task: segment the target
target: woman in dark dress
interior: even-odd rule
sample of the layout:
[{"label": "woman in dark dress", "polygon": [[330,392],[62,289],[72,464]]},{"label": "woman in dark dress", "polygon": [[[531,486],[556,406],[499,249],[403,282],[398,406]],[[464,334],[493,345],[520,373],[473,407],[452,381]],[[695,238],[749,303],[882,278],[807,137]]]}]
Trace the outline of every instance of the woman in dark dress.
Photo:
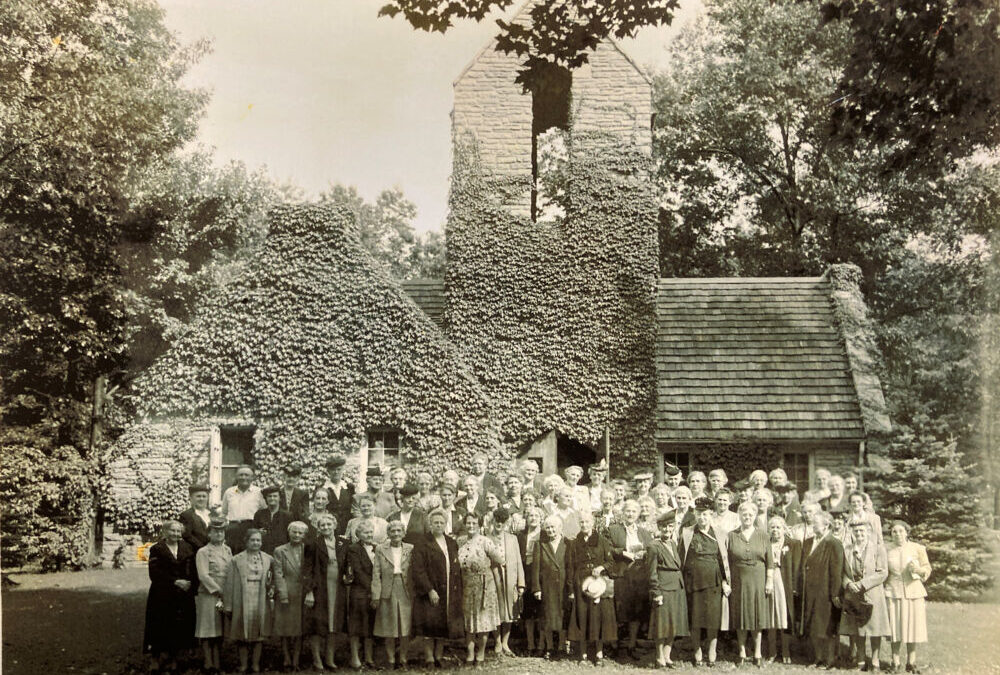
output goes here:
[{"label": "woman in dark dress", "polygon": [[195,601],[196,579],[195,552],[189,544],[183,540],[184,526],[179,521],[170,520],[163,523],[161,539],[149,549],[148,573],[151,583],[147,598],[144,639],[144,651],[152,654],[151,670],[157,670],[165,663],[165,669],[176,668],[176,657],[178,652],[192,646],[195,627]]},{"label": "woman in dark dress", "polygon": [[447,516],[443,510],[435,509],[428,517],[429,532],[414,545],[410,569],[413,595],[413,635],[424,637],[425,662],[428,667],[441,667],[445,643],[449,639],[457,639],[464,635],[462,575],[458,559],[458,546],[456,541],[445,534]]},{"label": "woman in dark dress", "polygon": [[657,520],[659,539],[649,547],[649,591],[651,602],[651,612],[649,626],[649,639],[657,645],[657,665],[661,667],[674,667],[670,655],[674,638],[688,634],[688,613],[681,569],[681,560],[674,536],[678,515],[673,511],[667,511]]},{"label": "woman in dark dress", "polygon": [[566,552],[568,542],[562,533],[563,523],[557,515],[551,515],[545,518],[543,526],[543,535],[538,544],[536,552],[537,559],[532,571],[531,588],[535,598],[541,602],[540,623],[541,644],[547,658],[554,656],[553,632],[559,634],[558,646],[562,645],[565,638],[565,634],[563,621],[566,596],[571,592],[567,567]]},{"label": "woman in dark dress", "polygon": [[701,636],[703,631],[707,644],[708,662],[711,666],[716,661],[718,632],[724,628],[728,628],[728,610],[723,623],[723,604],[731,592],[726,557],[726,541],[714,526],[713,500],[705,497],[695,500],[696,525],[689,530],[684,530],[680,538],[681,548],[682,568],[690,615],[689,628],[694,650],[694,662],[696,666],[702,665],[703,643]]},{"label": "woman in dark dress", "polygon": [[[519,534],[517,538],[526,580],[532,579],[534,566],[537,562],[538,545],[541,535],[541,526],[545,512],[540,508],[533,506],[523,511],[526,523],[524,531]],[[527,652],[532,655],[538,655],[535,642],[537,621],[541,611],[541,602],[535,598],[534,593],[525,593],[522,598],[521,618],[523,622],[526,639]],[[526,503],[533,493],[527,492],[522,495],[522,503]]]},{"label": "woman in dark dress", "polygon": [[311,635],[311,648],[314,670],[323,670],[323,662],[320,655],[321,643],[325,642],[326,664],[331,668],[336,668],[335,658],[336,635],[344,631],[346,603],[346,589],[340,581],[346,568],[345,562],[347,547],[336,535],[336,517],[329,513],[323,513],[317,519],[318,534],[314,540],[306,542],[303,562],[302,581],[305,606],[303,628],[305,634]]},{"label": "woman in dark dress", "polygon": [[647,549],[652,543],[652,536],[637,524],[640,508],[636,500],[626,500],[622,508],[622,522],[609,526],[609,538],[615,563],[614,567],[616,610],[618,621],[628,624],[628,654],[633,660],[637,659],[636,645],[640,623],[648,619],[650,611],[649,598],[649,575],[646,560]]},{"label": "woman in dark dress", "polygon": [[753,641],[755,665],[762,666],[761,631],[770,628],[770,618],[767,596],[773,592],[773,571],[774,565],[771,547],[767,533],[755,526],[757,507],[751,500],[740,504],[738,511],[741,526],[729,534],[727,545],[730,571],[732,576],[732,592],[730,596],[730,628],[736,632],[739,646],[741,664],[746,662],[746,638],[749,633]]},{"label": "woman in dark dress", "polygon": [[604,579],[606,584],[613,562],[610,544],[604,536],[595,531],[594,517],[589,510],[585,510],[580,517],[581,530],[576,539],[569,543],[567,554],[567,564],[573,588],[571,597],[572,607],[568,631],[568,640],[581,642],[581,661],[587,661],[587,641],[595,643],[594,655],[596,664],[601,664],[603,657],[603,642],[617,640],[617,622],[612,592],[594,597],[584,591],[583,582],[591,577]]},{"label": "woman in dark dress", "polygon": [[356,531],[358,542],[349,546],[346,556],[346,569],[344,583],[348,586],[347,599],[347,631],[350,639],[351,659],[350,667],[356,670],[362,668],[359,651],[363,641],[364,653],[364,666],[374,669],[373,648],[373,635],[375,614],[370,605],[375,545],[373,544],[374,526],[366,521],[359,524]]}]

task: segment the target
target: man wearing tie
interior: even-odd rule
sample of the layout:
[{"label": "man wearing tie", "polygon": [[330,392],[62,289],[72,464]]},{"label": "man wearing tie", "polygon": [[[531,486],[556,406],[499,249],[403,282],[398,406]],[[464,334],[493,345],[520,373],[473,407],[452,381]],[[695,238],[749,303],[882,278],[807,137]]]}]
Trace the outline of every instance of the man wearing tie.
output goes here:
[{"label": "man wearing tie", "polygon": [[326,466],[328,479],[323,486],[327,491],[329,499],[328,510],[335,515],[337,522],[336,532],[339,537],[343,535],[350,517],[353,501],[354,489],[343,480],[343,474],[346,461],[343,456],[337,455],[328,460]]}]

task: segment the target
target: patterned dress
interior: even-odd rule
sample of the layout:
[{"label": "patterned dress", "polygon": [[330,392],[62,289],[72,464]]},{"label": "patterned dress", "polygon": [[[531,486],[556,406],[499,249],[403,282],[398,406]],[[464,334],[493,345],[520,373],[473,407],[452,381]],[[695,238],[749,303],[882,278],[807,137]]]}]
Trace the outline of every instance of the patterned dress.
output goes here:
[{"label": "patterned dress", "polygon": [[503,564],[504,560],[503,553],[490,539],[482,535],[476,535],[464,543],[457,552],[463,580],[463,608],[466,632],[471,634],[491,632],[500,626],[500,618],[497,593],[492,570],[493,564]]}]

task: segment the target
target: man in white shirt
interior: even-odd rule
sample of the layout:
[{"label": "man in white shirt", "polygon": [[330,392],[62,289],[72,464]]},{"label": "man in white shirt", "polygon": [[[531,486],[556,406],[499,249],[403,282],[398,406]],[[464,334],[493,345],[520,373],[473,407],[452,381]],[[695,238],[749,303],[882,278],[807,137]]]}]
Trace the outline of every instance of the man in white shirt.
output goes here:
[{"label": "man in white shirt", "polygon": [[260,488],[252,484],[254,473],[253,469],[247,465],[242,465],[236,471],[236,485],[230,487],[223,493],[221,511],[222,516],[228,521],[226,539],[234,555],[243,550],[245,532],[251,526],[255,513],[267,506]]}]

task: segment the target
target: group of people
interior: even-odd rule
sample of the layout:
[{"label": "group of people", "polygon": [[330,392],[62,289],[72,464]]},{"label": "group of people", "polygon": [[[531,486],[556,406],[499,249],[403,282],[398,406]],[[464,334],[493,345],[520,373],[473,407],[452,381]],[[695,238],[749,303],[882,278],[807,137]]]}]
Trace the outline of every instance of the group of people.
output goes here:
[{"label": "group of people", "polygon": [[[150,548],[145,647],[154,655],[153,669],[171,670],[178,652],[200,639],[206,672],[219,672],[222,639],[237,643],[240,672],[259,671],[263,641],[279,638],[286,669],[299,669],[303,639],[308,637],[314,671],[336,667],[337,637],[348,636],[350,668],[375,667],[374,638],[381,638],[389,668],[408,665],[411,638],[421,638],[424,665],[441,668],[446,641],[464,639],[466,665],[481,668],[492,635],[496,657],[515,655],[509,640],[516,624],[523,634],[524,655],[604,662],[606,645],[615,647],[616,658],[636,660],[640,630],[656,645],[655,665],[672,668],[671,652],[676,638],[689,637],[695,666],[716,664],[719,633],[730,631],[736,637],[738,663],[763,666],[766,634],[767,661],[791,662],[790,644],[798,635],[811,642],[814,664],[878,670],[881,639],[891,640],[891,672],[905,669],[917,673],[916,645],[927,640],[924,585],[931,571],[925,548],[908,540],[909,525],[892,521],[884,543],[882,522],[854,474],[839,476],[817,469],[815,485],[801,495],[782,469],[758,470],[731,486],[724,470],[683,472],[667,463],[661,484],[646,470],[610,482],[604,460],[587,467],[569,466],[559,475],[542,476],[534,460],[523,460],[506,477],[488,474],[486,455],[476,455],[470,474],[390,471],[387,483],[380,466],[368,467],[362,491],[344,481],[345,458],[333,457],[327,464],[327,481],[310,492],[300,488],[301,470],[288,466],[281,485],[258,489],[251,466],[240,467],[217,509],[210,509],[207,486],[191,486],[191,508],[163,524],[163,538]],[[841,635],[849,639],[842,655]]]}]

